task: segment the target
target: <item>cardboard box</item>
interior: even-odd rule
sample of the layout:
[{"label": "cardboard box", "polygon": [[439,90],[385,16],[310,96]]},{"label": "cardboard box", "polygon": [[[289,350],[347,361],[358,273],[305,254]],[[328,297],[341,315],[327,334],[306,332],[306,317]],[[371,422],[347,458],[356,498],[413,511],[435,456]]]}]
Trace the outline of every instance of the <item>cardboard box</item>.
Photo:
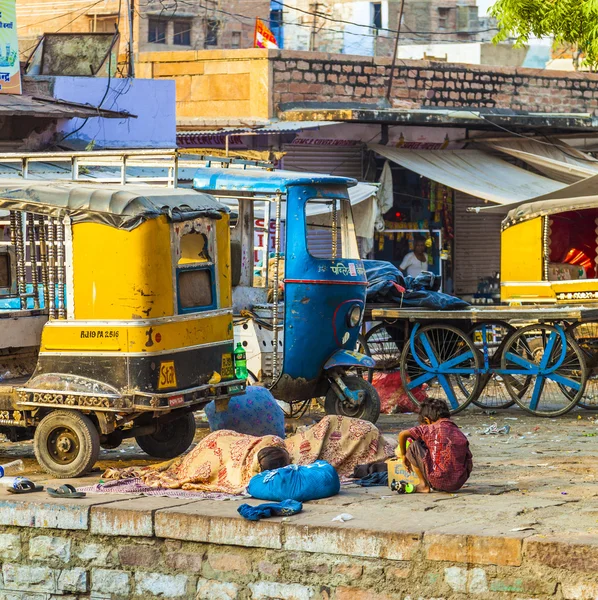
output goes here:
[{"label": "cardboard box", "polygon": [[398,458],[387,461],[388,469],[388,484],[390,488],[393,481],[405,481],[414,485],[420,484],[419,478],[413,473],[408,473],[403,464],[401,459]]}]

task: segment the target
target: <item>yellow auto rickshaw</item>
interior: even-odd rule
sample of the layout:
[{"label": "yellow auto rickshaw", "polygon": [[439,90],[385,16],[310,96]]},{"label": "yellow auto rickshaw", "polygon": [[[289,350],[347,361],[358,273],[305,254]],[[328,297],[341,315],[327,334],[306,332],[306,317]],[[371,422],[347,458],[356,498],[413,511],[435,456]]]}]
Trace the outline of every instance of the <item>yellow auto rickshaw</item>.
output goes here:
[{"label": "yellow auto rickshaw", "polygon": [[100,447],[115,448],[126,438],[135,438],[141,448],[153,457],[170,458],[183,453],[193,441],[195,426],[193,412],[213,399],[221,409],[231,395],[242,392],[246,382],[234,379],[228,209],[209,195],[189,190],[139,186],[93,185],[72,183],[1,183],[0,187],[0,271],[0,431],[13,440],[34,439],[35,454],[43,469],[58,477],[76,477],[88,471],[98,459]]},{"label": "yellow auto rickshaw", "polygon": [[550,200],[524,203],[510,211],[503,222],[501,245],[501,301],[511,304],[536,304],[543,303],[572,304],[598,302],[598,197],[581,197],[583,198]]}]

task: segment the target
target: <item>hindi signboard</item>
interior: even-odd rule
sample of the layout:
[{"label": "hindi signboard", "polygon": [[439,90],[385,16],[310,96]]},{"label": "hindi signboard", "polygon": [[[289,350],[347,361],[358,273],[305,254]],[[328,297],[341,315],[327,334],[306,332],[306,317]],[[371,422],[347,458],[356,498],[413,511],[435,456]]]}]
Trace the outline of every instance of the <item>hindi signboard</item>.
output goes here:
[{"label": "hindi signboard", "polygon": [[16,20],[16,0],[0,0],[0,94],[21,94],[21,86],[20,67],[18,47],[18,36]]}]

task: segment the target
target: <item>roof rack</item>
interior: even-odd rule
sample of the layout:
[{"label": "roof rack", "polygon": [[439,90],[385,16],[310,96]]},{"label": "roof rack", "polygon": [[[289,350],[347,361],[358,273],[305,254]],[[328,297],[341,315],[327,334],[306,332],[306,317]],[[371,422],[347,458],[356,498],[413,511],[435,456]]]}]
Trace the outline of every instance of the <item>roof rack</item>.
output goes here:
[{"label": "roof rack", "polygon": [[222,168],[237,167],[244,169],[253,169],[274,170],[274,164],[262,161],[204,155],[190,154],[175,149],[106,150],[73,152],[50,152],[0,153],[0,178],[20,179],[38,181],[52,180],[117,184],[121,185],[147,183],[176,188],[183,181],[192,181],[193,173],[184,171],[195,170],[202,167],[213,167],[218,165]]}]

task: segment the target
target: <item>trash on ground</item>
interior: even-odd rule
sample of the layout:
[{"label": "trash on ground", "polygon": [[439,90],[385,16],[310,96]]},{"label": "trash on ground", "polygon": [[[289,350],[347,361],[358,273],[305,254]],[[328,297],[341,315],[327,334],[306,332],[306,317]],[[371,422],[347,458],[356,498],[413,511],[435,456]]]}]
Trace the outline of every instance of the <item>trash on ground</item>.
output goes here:
[{"label": "trash on ground", "polygon": [[495,424],[493,424],[483,431],[481,435],[508,435],[510,432],[510,426],[506,425],[500,428]]},{"label": "trash on ground", "polygon": [[332,519],[333,522],[337,521],[338,522],[344,522],[352,520],[355,518],[350,514],[346,513],[342,513]]}]

